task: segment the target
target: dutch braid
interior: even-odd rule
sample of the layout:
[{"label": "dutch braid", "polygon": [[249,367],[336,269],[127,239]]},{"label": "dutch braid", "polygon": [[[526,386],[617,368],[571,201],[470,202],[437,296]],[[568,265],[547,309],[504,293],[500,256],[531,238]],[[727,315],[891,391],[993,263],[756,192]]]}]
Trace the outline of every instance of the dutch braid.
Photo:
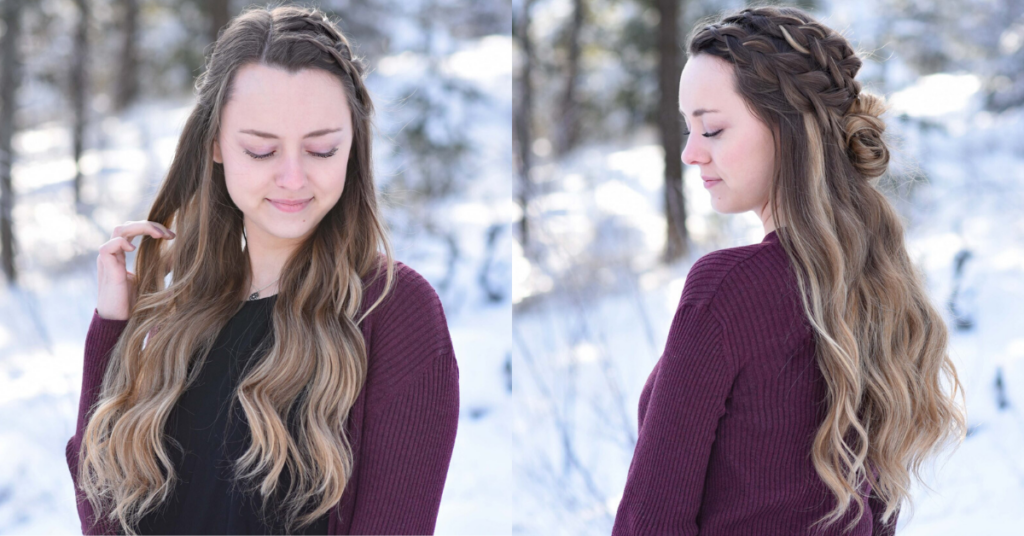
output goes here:
[{"label": "dutch braid", "polygon": [[771,14],[755,9],[748,9],[704,28],[693,45],[700,48],[711,47],[731,57],[733,63],[754,72],[766,88],[778,88],[797,112],[813,114],[821,130],[845,141],[851,162],[866,179],[884,174],[889,158],[888,150],[880,139],[886,125],[878,118],[886,109],[880,97],[861,91],[861,82],[854,78],[863,63],[844,37],[815,21],[805,21],[792,14],[781,12]]},{"label": "dutch braid", "polygon": [[[176,229],[179,238],[168,248],[152,242],[142,242],[136,262],[140,294],[131,319],[111,356],[96,406],[81,439],[77,480],[97,518],[116,523],[124,534],[136,534],[141,519],[168,498],[178,479],[162,431],[170,410],[185,387],[188,372],[214,343],[219,330],[239,308],[248,287],[251,260],[242,248],[243,214],[229,196],[224,166],[211,157],[235,74],[245,65],[261,64],[294,73],[307,68],[325,72],[340,82],[351,117],[352,137],[342,195],[282,268],[278,300],[264,357],[241,378],[230,403],[241,406],[253,440],[233,465],[233,478],[265,508],[271,507],[284,532],[293,533],[331,511],[341,501],[354,467],[354,457],[344,423],[363,387],[368,369],[367,348],[359,324],[387,298],[396,280],[393,257],[378,205],[372,165],[372,103],[363,79],[366,68],[340,30],[319,9],[251,6],[225,27],[210,50],[203,73],[195,80],[196,103],[183,129],[170,168],[147,218]],[[383,291],[364,308],[364,288],[374,279],[384,280]],[[169,271],[175,275],[169,287],[164,281]],[[282,488],[286,470],[289,477],[288,490]],[[298,416],[294,427],[288,415]]]},{"label": "dutch braid", "polygon": [[286,43],[306,43],[311,44],[331,58],[351,80],[356,98],[362,106],[371,106],[371,101],[363,80],[367,70],[365,62],[356,56],[348,39],[334,26],[322,11],[295,9],[287,11],[274,23],[279,27],[272,39]]},{"label": "dutch braid", "polygon": [[[775,167],[768,200],[781,243],[793,265],[804,311],[815,335],[817,363],[827,386],[827,411],[812,444],[811,457],[816,471],[836,500],[834,509],[818,522],[829,525],[843,519],[852,503],[858,510],[848,527],[854,526],[865,510],[863,491],[868,483],[884,510],[871,512],[879,519],[887,522],[909,496],[911,472],[920,479],[920,465],[949,441],[965,436],[965,415],[955,399],[963,392],[947,350],[948,332],[906,250],[900,216],[870,180],[885,174],[890,154],[883,139],[885,103],[881,98],[862,91],[856,76],[862,63],[845,38],[794,7],[748,8],[696,28],[689,38],[688,54],[710,54],[734,65],[735,89],[755,114],[772,129],[775,139]],[[942,387],[948,381],[952,394]]]}]

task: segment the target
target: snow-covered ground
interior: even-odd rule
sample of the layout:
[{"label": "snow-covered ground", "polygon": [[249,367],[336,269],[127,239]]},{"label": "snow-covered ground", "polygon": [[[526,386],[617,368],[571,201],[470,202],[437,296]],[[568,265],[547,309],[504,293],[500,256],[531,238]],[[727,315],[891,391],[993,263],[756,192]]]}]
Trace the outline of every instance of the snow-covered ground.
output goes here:
[{"label": "snow-covered ground", "polygon": [[[514,261],[515,301],[513,365],[516,401],[517,483],[514,487],[528,500],[519,531],[532,534],[608,534],[624,484],[636,437],[636,411],[641,388],[660,353],[690,265],[708,251],[760,242],[764,231],[753,213],[726,217],[713,212],[696,168],[685,170],[688,223],[696,247],[686,259],[665,268],[657,260],[666,225],[661,210],[662,155],[655,136],[648,131],[620,144],[586,146],[557,161],[540,165],[540,192],[531,206],[531,234],[543,260],[533,265],[520,256]],[[893,109],[887,118],[896,156],[891,169],[899,175],[915,174],[914,184],[894,190],[891,197],[906,217],[908,249],[925,276],[930,295],[950,325],[950,350],[966,392],[970,434],[962,445],[929,465],[923,476],[930,489],[914,487],[914,513],[905,507],[898,521],[899,535],[1021,535],[1024,522],[1024,288],[1024,113],[994,115],[979,111],[978,80],[969,74],[951,73],[922,78],[892,98]]]},{"label": "snow-covered ground", "polygon": [[[122,221],[143,219],[168,165],[192,100],[174,102],[144,102],[121,115],[106,117],[98,128],[98,146],[86,151],[84,200],[96,208],[83,217],[75,214],[71,181],[70,137],[67,124],[45,125],[17,134],[14,178],[17,201],[15,224],[19,241],[20,289],[0,288],[0,460],[0,534],[78,533],[80,526],[64,446],[74,431],[81,379],[84,340],[96,300],[96,250]],[[474,142],[466,157],[461,186],[454,194],[427,201],[404,198],[399,187],[384,211],[392,225],[395,256],[428,278],[442,298],[460,368],[461,401],[460,428],[437,525],[441,533],[508,533],[514,511],[501,515],[490,506],[505,502],[512,466],[489,461],[513,457],[513,449],[502,435],[511,410],[505,367],[511,348],[510,260],[512,251],[511,222],[515,214],[511,198],[511,39],[507,36],[492,36],[449,44],[436,69],[447,79],[479,92],[479,98],[466,103],[449,100],[454,112],[472,117],[466,136]],[[421,58],[409,53],[383,58],[367,80],[378,110],[378,179],[384,186],[396,181],[410,165],[395,144],[411,113],[403,101],[418,83],[427,91],[441,91],[439,81],[406,68],[387,68],[397,63],[416,64]],[[425,214],[432,218],[429,231],[416,219]],[[442,117],[436,123],[458,122],[460,118]],[[478,283],[484,277],[493,297]]]},{"label": "snow-covered ground", "polygon": [[[411,121],[407,89],[422,85],[421,96],[437,99],[442,88],[422,72],[423,60],[410,51],[381,59],[370,78],[382,134],[376,142],[381,182],[393,200],[386,212],[393,225],[396,256],[426,276],[442,296],[460,366],[461,410],[459,432],[437,525],[438,534],[608,534],[636,440],[636,406],[643,383],[662,350],[689,266],[706,252],[761,241],[761,225],[753,215],[715,215],[698,176],[688,169],[685,180],[693,252],[667,268],[657,261],[665,227],[661,209],[661,152],[651,131],[616,144],[585,146],[558,162],[539,166],[538,199],[530,206],[531,238],[546,252],[543,270],[514,254],[511,143],[511,41],[506,35],[453,44],[436,71],[480,91],[484,99],[452,105],[447,113],[463,119],[474,146],[455,193],[427,202],[408,200],[402,172],[413,165],[394,145],[400,126]],[[908,247],[925,275],[932,298],[948,314],[952,354],[966,389],[971,433],[963,444],[925,472],[931,490],[916,487],[914,516],[905,510],[897,527],[902,535],[1021,534],[1024,516],[1024,208],[1024,115],[977,113],[977,84],[968,73],[950,73],[918,81],[905,93],[894,95],[890,125],[899,142],[893,169],[905,174],[916,168],[924,179],[892,196],[907,218]],[[170,159],[191,101],[147,102],[102,122],[97,144],[84,156],[85,198],[95,209],[83,216],[74,214],[69,132],[67,124],[42,125],[16,136],[15,190],[21,288],[0,288],[0,488],[0,533],[76,533],[79,524],[63,448],[73,432],[81,378],[82,348],[96,298],[95,250],[124,219],[142,219]],[[478,282],[489,256],[493,256],[485,277],[505,297],[491,302]],[[941,107],[922,104],[938,95]]]}]

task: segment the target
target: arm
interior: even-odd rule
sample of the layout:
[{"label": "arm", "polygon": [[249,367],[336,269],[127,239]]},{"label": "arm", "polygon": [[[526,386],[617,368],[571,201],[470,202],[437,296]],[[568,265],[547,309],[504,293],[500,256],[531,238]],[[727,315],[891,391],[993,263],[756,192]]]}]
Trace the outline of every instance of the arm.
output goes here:
[{"label": "arm", "polygon": [[394,295],[375,322],[369,348],[370,372],[366,388],[367,408],[363,430],[360,469],[350,530],[351,534],[433,534],[456,435],[459,409],[458,368],[440,301],[432,288],[418,275],[405,267],[399,275]]},{"label": "arm", "polygon": [[92,407],[96,402],[112,349],[126,326],[128,321],[102,319],[95,309],[86,337],[82,385],[75,434],[66,444],[66,457],[75,490],[78,510],[82,526],[83,534],[92,534],[113,533],[109,527],[93,527],[95,517],[91,506],[83,494],[78,488],[78,458],[82,435],[90,417]]},{"label": "arm", "polygon": [[695,535],[699,529],[697,520],[704,488],[706,473],[719,419],[725,414],[725,405],[739,367],[724,348],[722,325],[703,304],[686,303],[685,297],[674,317],[665,351],[660,360],[629,471],[625,488],[617,513],[613,530],[614,535],[642,534]]}]

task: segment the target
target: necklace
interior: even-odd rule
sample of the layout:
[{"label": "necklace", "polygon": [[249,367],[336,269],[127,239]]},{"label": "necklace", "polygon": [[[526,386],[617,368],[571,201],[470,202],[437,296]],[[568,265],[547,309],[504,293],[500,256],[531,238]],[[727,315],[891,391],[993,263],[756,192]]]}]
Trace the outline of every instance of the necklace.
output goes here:
[{"label": "necklace", "polygon": [[249,295],[248,300],[249,301],[254,301],[258,299],[259,297],[259,293],[275,283],[279,280],[279,278],[275,280],[275,281],[268,285],[256,291]]}]

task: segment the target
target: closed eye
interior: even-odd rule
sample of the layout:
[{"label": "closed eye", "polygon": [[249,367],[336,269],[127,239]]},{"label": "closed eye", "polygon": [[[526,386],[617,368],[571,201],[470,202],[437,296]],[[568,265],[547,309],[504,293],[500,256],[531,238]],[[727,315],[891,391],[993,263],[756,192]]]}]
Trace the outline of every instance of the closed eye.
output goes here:
[{"label": "closed eye", "polygon": [[[268,158],[273,155],[276,151],[264,154],[256,154],[248,150],[244,150],[245,153],[254,159],[260,160]],[[330,151],[326,153],[313,152],[309,152],[310,155],[315,156],[321,158],[328,158],[335,155],[338,149],[339,148],[335,148]]]},{"label": "closed eye", "polygon": [[267,158],[273,155],[274,153],[273,151],[269,153],[260,155],[251,152],[246,149],[243,149],[246,154],[253,158],[258,160]]},{"label": "closed eye", "polygon": [[338,148],[334,148],[329,151],[330,152],[324,153],[310,152],[311,155],[316,156],[322,158],[328,158],[332,156],[337,152]]},{"label": "closed eye", "polygon": [[[701,134],[704,136],[709,138],[714,137],[721,133],[723,129],[719,129],[719,130],[711,133],[707,133]],[[692,132],[688,130],[682,133],[685,136],[689,136]]]}]

